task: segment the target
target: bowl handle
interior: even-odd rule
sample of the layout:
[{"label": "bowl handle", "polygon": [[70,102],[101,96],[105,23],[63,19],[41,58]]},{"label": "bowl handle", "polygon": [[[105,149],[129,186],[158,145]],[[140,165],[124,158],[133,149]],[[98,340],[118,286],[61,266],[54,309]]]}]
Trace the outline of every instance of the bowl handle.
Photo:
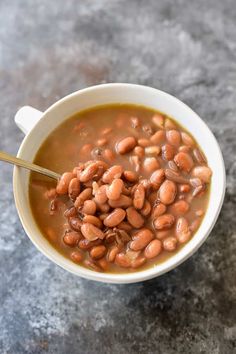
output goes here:
[{"label": "bowl handle", "polygon": [[24,106],[18,110],[15,116],[15,123],[24,134],[28,134],[34,127],[36,124],[41,118],[43,114],[44,113],[30,106]]}]

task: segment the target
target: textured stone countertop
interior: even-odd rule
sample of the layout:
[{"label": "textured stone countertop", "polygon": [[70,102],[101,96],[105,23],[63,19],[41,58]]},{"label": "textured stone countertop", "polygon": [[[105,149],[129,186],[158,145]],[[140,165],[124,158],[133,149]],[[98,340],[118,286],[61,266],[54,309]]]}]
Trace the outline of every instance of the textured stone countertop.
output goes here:
[{"label": "textured stone countertop", "polygon": [[236,352],[236,4],[235,0],[127,0],[95,0],[91,1],[65,0],[1,0],[0,8],[0,148],[15,154],[23,138],[22,134],[14,124],[14,115],[19,107],[28,104],[43,110],[58,99],[71,92],[90,85],[107,82],[128,82],[148,85],[159,88],[176,96],[192,107],[205,121],[215,134],[223,151],[227,173],[227,189],[224,204],[218,221],[207,241],[196,254],[178,268],[163,276],[146,282],[130,285],[108,285],[84,280],[72,275],[55,265],[37,251],[24,232],[16,212],[12,192],[12,166],[0,163],[0,354],[7,354],[76,353],[101,354],[152,353],[169,354],[184,353],[228,354]]}]

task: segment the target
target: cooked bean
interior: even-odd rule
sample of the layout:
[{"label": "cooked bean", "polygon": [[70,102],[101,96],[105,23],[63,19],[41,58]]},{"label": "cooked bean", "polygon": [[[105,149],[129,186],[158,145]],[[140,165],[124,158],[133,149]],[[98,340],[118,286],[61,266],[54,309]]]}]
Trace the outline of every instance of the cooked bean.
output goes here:
[{"label": "cooked bean", "polygon": [[94,197],[94,201],[99,204],[104,204],[108,200],[107,193],[107,185],[103,185],[97,188],[94,188],[94,184],[93,187],[93,191]]},{"label": "cooked bean", "polygon": [[[139,147],[140,147],[144,148],[149,146],[150,144],[150,140],[145,138],[140,138],[142,139],[138,139],[138,143]],[[142,151],[144,152],[143,148]],[[137,148],[136,146],[135,150]]]},{"label": "cooked bean", "polygon": [[127,231],[131,231],[132,230],[132,226],[127,222],[123,221],[118,225],[117,224],[117,228],[120,229]]},{"label": "cooked bean", "polygon": [[77,215],[77,209],[73,206],[72,206],[67,209],[65,211],[63,215],[65,216],[63,217],[70,218],[68,217],[73,217]]},{"label": "cooked bean", "polygon": [[97,264],[103,269],[101,270],[107,271],[109,269],[109,265],[106,259],[103,257],[104,258],[99,258],[101,259],[97,260]]},{"label": "cooked bean", "polygon": [[79,194],[80,192],[80,183],[78,179],[77,178],[73,178],[73,180],[72,178],[69,184],[68,191],[69,197],[73,200],[75,200]]},{"label": "cooked bean", "polygon": [[201,164],[205,164],[207,162],[205,157],[201,151],[197,148],[196,147],[193,151],[193,155],[197,163]]},{"label": "cooked bean", "polygon": [[77,209],[80,205],[81,207],[85,201],[86,200],[91,198],[92,196],[92,188],[87,188],[83,190],[76,199],[74,203],[74,205]]},{"label": "cooked bean", "polygon": [[160,165],[156,158],[154,157],[148,157],[144,159],[143,166],[144,170],[148,173],[151,173],[156,170],[160,167]]},{"label": "cooked bean", "polygon": [[113,163],[114,159],[115,161],[115,156],[114,152],[110,149],[104,149],[103,153],[102,151],[102,156],[107,162],[112,163]]},{"label": "cooked bean", "polygon": [[150,147],[146,147],[145,150],[145,154],[150,155],[158,155],[160,153],[161,149],[159,146],[148,146]]},{"label": "cooked bean", "polygon": [[127,219],[128,221],[133,227],[138,229],[139,228],[143,226],[144,222],[144,220],[142,216],[138,213],[134,207],[128,207],[126,211],[127,215]]},{"label": "cooked bean", "polygon": [[80,181],[82,182],[86,182],[92,179],[98,170],[98,166],[97,162],[94,162],[90,164],[80,173]]},{"label": "cooked bean", "polygon": [[171,120],[168,118],[165,119],[165,123],[164,125],[166,130],[172,129],[176,129],[177,127],[175,123]]},{"label": "cooked bean", "polygon": [[157,239],[162,240],[166,238],[170,235],[171,231],[172,230],[160,230],[155,232],[157,233],[155,234]]},{"label": "cooked bean", "polygon": [[86,200],[84,203],[82,210],[81,210],[83,214],[94,215],[96,211],[96,203],[92,200]]},{"label": "cooked bean", "polygon": [[180,144],[181,140],[181,136],[179,132],[180,131],[174,130],[168,130],[166,133],[166,135],[167,139],[170,144],[178,147]]},{"label": "cooked bean", "polygon": [[93,241],[99,238],[99,239],[103,239],[105,236],[105,234],[98,228],[92,224],[88,223],[84,223],[81,227],[81,231],[83,235],[87,240],[92,241]]},{"label": "cooked bean", "polygon": [[162,242],[156,239],[154,240],[153,240],[147,245],[145,249],[144,254],[146,258],[151,259],[155,257],[161,253],[162,249]]},{"label": "cooked bean", "polygon": [[193,168],[192,172],[192,176],[195,177],[199,178],[202,182],[207,183],[209,183],[211,178],[212,172],[210,168],[206,166],[197,166]]},{"label": "cooked bean", "polygon": [[196,232],[199,227],[201,223],[201,220],[202,219],[198,218],[193,221],[192,222],[189,227],[189,228],[192,233]]},{"label": "cooked bean", "polygon": [[144,228],[135,233],[135,234],[133,237],[131,242],[130,243],[130,248],[135,251],[138,251],[144,249],[150,242],[154,237],[154,235],[150,229]]},{"label": "cooked bean", "polygon": [[97,208],[100,212],[104,213],[108,213],[110,209],[110,205],[107,203],[105,203],[101,204],[97,203]]},{"label": "cooked bean", "polygon": [[113,208],[126,208],[132,205],[132,199],[129,197],[125,195],[121,194],[120,198],[119,199],[114,201],[115,200],[110,200],[108,201],[109,205]]},{"label": "cooked bean", "polygon": [[188,203],[184,200],[180,200],[178,201],[173,204],[172,204],[170,208],[171,212],[172,213],[176,215],[182,215],[186,214],[189,210],[189,208],[190,208]]},{"label": "cooked bean", "polygon": [[174,160],[178,167],[182,170],[186,172],[190,172],[190,171],[194,165],[192,158],[188,153],[180,152],[179,153],[175,155]]},{"label": "cooked bean", "polygon": [[79,243],[78,247],[83,250],[88,250],[95,246],[100,245],[102,241],[101,239],[93,240],[95,241],[90,241],[86,239],[83,239],[79,241]]},{"label": "cooked bean", "polygon": [[140,267],[146,262],[146,258],[142,256],[139,257],[131,262],[131,267],[135,269]]},{"label": "cooked bean", "polygon": [[101,135],[107,135],[112,132],[113,129],[110,127],[106,127],[108,128],[104,128],[101,132]]},{"label": "cooked bean", "polygon": [[103,174],[102,180],[104,183],[108,183],[109,184],[116,178],[120,178],[123,172],[123,170],[122,166],[118,165],[115,165],[111,167]]},{"label": "cooked bean", "polygon": [[83,218],[83,222],[86,223],[92,224],[97,227],[100,228],[102,228],[102,224],[101,220],[97,217],[93,215],[85,215]]},{"label": "cooked bean", "polygon": [[139,179],[138,178],[137,174],[133,171],[131,171],[127,170],[123,172],[123,174],[126,180],[130,182],[135,182]]},{"label": "cooked bean", "polygon": [[176,236],[178,240],[180,243],[184,243],[188,241],[191,237],[191,233],[187,219],[183,218],[185,217],[181,217],[177,220],[176,225]]},{"label": "cooked bean", "polygon": [[180,152],[189,153],[191,152],[191,147],[190,146],[182,145],[178,148],[179,153]]},{"label": "cooked bean", "polygon": [[185,132],[181,132],[181,135],[183,143],[188,146],[193,147],[195,145],[194,141],[190,135]]},{"label": "cooked bean", "polygon": [[81,220],[78,218],[74,217],[70,217],[69,220],[69,224],[73,230],[78,231],[80,231],[82,224]]},{"label": "cooked bean", "polygon": [[90,144],[87,144],[83,145],[83,146],[80,150],[81,157],[82,156],[89,156],[93,148],[93,145],[89,143]]},{"label": "cooked bean", "polygon": [[[146,179],[142,179],[139,181],[141,185],[143,185],[144,188],[147,193],[150,191],[152,185],[151,184],[150,180]],[[134,191],[135,193],[136,188],[135,186],[133,193]]]},{"label": "cooked bean", "polygon": [[150,136],[151,135],[153,134],[153,130],[150,124],[144,124],[142,127],[143,132],[147,134],[146,135]]},{"label": "cooked bean", "polygon": [[134,137],[130,136],[123,139],[117,144],[116,149],[118,154],[125,154],[131,151],[136,145],[136,139]]},{"label": "cooked bean", "polygon": [[166,145],[163,145],[161,149],[162,151],[162,157],[163,159],[168,161],[173,159],[175,154],[175,149],[172,145],[168,144],[164,144]]},{"label": "cooked bean", "polygon": [[56,190],[57,194],[62,195],[66,194],[68,193],[68,189],[70,181],[74,178],[74,174],[70,172],[67,172],[63,174],[59,180],[57,186],[56,185]]},{"label": "cooked bean", "polygon": [[103,245],[97,245],[99,246],[94,246],[90,251],[90,257],[94,259],[99,259],[103,257],[105,255],[106,251],[106,247]]},{"label": "cooked bean", "polygon": [[182,193],[188,193],[190,190],[191,189],[189,185],[187,184],[180,184],[179,187],[179,191]]},{"label": "cooked bean", "polygon": [[165,177],[165,173],[164,169],[156,169],[158,170],[154,171],[150,177],[150,181],[153,189],[157,190],[159,188]]},{"label": "cooked bean", "polygon": [[109,200],[115,200],[119,199],[122,192],[122,190],[124,186],[123,180],[121,179],[114,179],[110,185],[111,186],[107,186],[106,191],[107,196]]},{"label": "cooked bean", "polygon": [[118,265],[122,267],[129,268],[131,266],[131,262],[129,258],[123,253],[118,253],[115,258],[115,263]]},{"label": "cooked bean", "polygon": [[171,161],[168,161],[168,167],[172,170],[176,172],[178,172],[178,168],[174,161],[173,160],[169,160]]},{"label": "cooked bean", "polygon": [[165,172],[165,174],[166,178],[172,181],[177,183],[181,183],[188,184],[189,182],[189,180],[181,175],[180,174],[179,172],[176,172],[170,169],[166,169]]},{"label": "cooked bean", "polygon": [[123,209],[119,208],[115,208],[112,213],[108,215],[106,219],[103,221],[104,225],[111,228],[116,226],[120,223],[122,222],[126,215],[126,213]]},{"label": "cooked bean", "polygon": [[155,218],[165,213],[167,208],[166,207],[165,205],[160,202],[156,203],[155,204],[153,210],[153,217]]},{"label": "cooked bean", "polygon": [[100,138],[102,139],[98,139],[96,143],[97,146],[103,146],[107,144],[108,142],[109,141],[105,138]]},{"label": "cooked bean", "polygon": [[96,272],[101,272],[102,270],[102,269],[98,264],[91,260],[87,259],[84,261],[84,264],[93,270],[98,271]]},{"label": "cooked bean", "polygon": [[142,215],[143,216],[148,216],[150,214],[151,210],[151,205],[148,200],[145,200],[144,203],[143,207],[140,211],[140,212]]},{"label": "cooked bean", "polygon": [[136,189],[134,193],[134,195],[133,204],[136,209],[142,209],[143,205],[144,205],[145,197],[145,190],[143,185],[141,184],[139,184]]},{"label": "cooked bean", "polygon": [[164,130],[160,130],[158,131],[150,137],[150,140],[152,144],[160,145],[165,139],[165,132]]},{"label": "cooked bean", "polygon": [[119,247],[117,246],[112,246],[114,247],[110,248],[109,252],[108,250],[107,258],[109,262],[114,262],[115,259],[117,254],[118,254],[119,250]]},{"label": "cooked bean", "polygon": [[80,263],[82,261],[83,257],[82,253],[79,251],[73,251],[70,256],[72,260],[76,263]]},{"label": "cooked bean", "polygon": [[168,180],[165,180],[161,185],[159,191],[159,195],[160,201],[164,204],[168,204],[166,205],[173,203],[173,200],[174,202],[176,196],[177,190],[176,184],[172,181]]},{"label": "cooked bean", "polygon": [[155,113],[153,117],[152,116],[152,121],[158,128],[163,129],[164,127],[164,119],[163,115],[159,114],[160,113]]},{"label": "cooked bean", "polygon": [[80,232],[73,231],[69,231],[67,232],[66,232],[63,238],[63,241],[67,246],[74,247],[77,245],[82,238],[82,236]]},{"label": "cooked bean", "polygon": [[100,215],[99,214],[99,219],[102,221],[110,214],[108,213],[104,213]]},{"label": "cooked bean", "polygon": [[156,230],[160,230],[172,227],[175,221],[175,219],[173,215],[171,214],[164,214],[154,219],[153,223]]},{"label": "cooked bean", "polygon": [[163,249],[169,252],[172,252],[176,250],[177,246],[177,239],[175,237],[171,236],[166,238],[163,241]]},{"label": "cooked bean", "polygon": [[136,146],[133,151],[134,155],[137,155],[140,159],[144,157],[145,153],[144,149],[140,146]]},{"label": "cooked bean", "polygon": [[133,167],[134,165],[135,171],[135,172],[139,172],[140,171],[141,163],[140,158],[138,156],[134,155],[133,155],[131,156],[130,157],[130,162]]}]

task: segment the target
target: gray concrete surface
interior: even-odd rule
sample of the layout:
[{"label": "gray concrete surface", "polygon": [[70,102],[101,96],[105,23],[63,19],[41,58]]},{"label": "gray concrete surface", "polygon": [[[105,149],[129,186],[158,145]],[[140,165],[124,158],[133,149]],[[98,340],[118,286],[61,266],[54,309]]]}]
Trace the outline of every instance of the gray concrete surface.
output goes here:
[{"label": "gray concrete surface", "polygon": [[22,105],[29,104],[43,110],[59,98],[75,90],[94,84],[106,82],[128,82],[150,85],[169,92],[184,101],[200,114],[215,134],[223,151],[227,172],[227,192],[221,215],[211,235],[199,252],[175,270],[157,279],[138,284],[121,286],[101,284],[77,278],[54,265],[35,249],[23,231],[15,209],[12,193],[12,167],[0,163],[0,354],[79,353],[118,353],[159,353],[163,354],[186,353],[228,354],[236,351],[236,137],[236,0],[200,0],[196,1],[180,0],[99,0],[88,1],[69,0],[0,0],[0,148],[15,154],[24,136],[14,124],[13,118],[16,111]]}]

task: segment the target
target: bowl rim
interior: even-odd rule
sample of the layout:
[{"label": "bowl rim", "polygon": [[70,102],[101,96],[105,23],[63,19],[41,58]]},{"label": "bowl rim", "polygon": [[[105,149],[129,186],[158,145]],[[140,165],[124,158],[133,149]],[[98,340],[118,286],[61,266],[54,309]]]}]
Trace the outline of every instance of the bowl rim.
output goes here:
[{"label": "bowl rim", "polygon": [[[85,94],[95,90],[99,90],[113,88],[115,87],[119,89],[126,87],[132,89],[142,89],[159,96],[161,95],[171,100],[175,103],[183,106],[184,109],[189,111],[189,113],[197,119],[199,124],[201,124],[214,141],[214,148],[219,158],[219,172],[222,184],[219,188],[220,197],[217,209],[214,216],[211,221],[211,225],[201,238],[196,241],[194,247],[188,252],[174,262],[168,261],[174,258],[174,255],[162,263],[162,270],[158,269],[158,264],[145,270],[128,273],[121,273],[117,274],[111,273],[100,273],[75,264],[61,254],[48,242],[49,247],[44,247],[40,246],[30,233],[29,228],[29,223],[26,217],[26,213],[21,206],[20,199],[21,188],[19,181],[19,170],[15,165],[13,172],[13,190],[16,207],[20,220],[26,233],[37,249],[53,262],[69,272],[87,279],[108,283],[133,283],[142,281],[157,277],[172,270],[193,255],[205,241],[213,228],[218,217],[223,203],[225,193],[226,177],[223,157],[218,143],[214,135],[204,121],[186,104],[174,96],[161,90],[149,86],[126,83],[107,83],[88,87],[74,92],[62,98],[53,104],[47,109],[43,113],[42,117],[30,132],[26,135],[21,144],[17,154],[18,157],[23,157],[23,151],[27,145],[28,140],[31,134],[37,127],[47,114],[50,114],[55,108],[69,100],[82,94]],[[43,236],[38,227],[39,234],[43,237]],[[192,239],[194,239],[198,233],[197,231]],[[33,219],[32,213],[30,219]],[[175,254],[178,255],[179,251]]]}]

